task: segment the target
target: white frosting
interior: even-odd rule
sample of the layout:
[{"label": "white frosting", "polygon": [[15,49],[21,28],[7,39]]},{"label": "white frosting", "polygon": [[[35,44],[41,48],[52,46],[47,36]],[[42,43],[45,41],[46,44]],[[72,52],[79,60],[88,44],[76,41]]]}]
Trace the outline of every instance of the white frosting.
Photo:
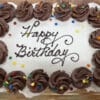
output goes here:
[{"label": "white frosting", "polygon": [[[35,31],[41,32],[42,30],[45,32],[49,31],[52,32],[59,32],[58,37],[65,35],[71,35],[73,38],[73,43],[70,45],[65,45],[64,43],[64,39],[65,41],[66,37],[60,39],[54,43],[54,47],[58,42],[58,48],[62,50],[61,51],[64,49],[69,49],[68,53],[78,53],[79,55],[79,61],[75,63],[71,61],[70,56],[65,59],[64,65],[62,68],[61,63],[53,64],[51,62],[53,58],[54,57],[26,57],[22,58],[18,57],[16,58],[15,52],[18,52],[19,49],[16,46],[16,44],[20,44],[19,45],[23,44],[26,46],[35,47],[39,48],[40,47],[44,47],[44,45],[39,42],[36,42],[37,38],[35,37],[21,37],[21,32],[25,32],[25,31],[22,27],[22,26],[26,26],[25,27],[33,24],[33,23],[37,20],[33,18],[32,20],[25,22],[21,22],[16,19],[16,18],[11,22],[9,24],[10,28],[8,33],[5,37],[1,38],[0,39],[1,40],[3,40],[7,45],[9,52],[9,54],[6,62],[0,66],[1,67],[7,71],[8,73],[15,70],[19,70],[22,71],[28,76],[29,73],[36,69],[45,69],[43,70],[49,74],[47,75],[51,75],[51,73],[57,70],[64,70],[69,74],[71,74],[74,69],[79,67],[82,66],[86,67],[87,64],[89,64],[92,66],[89,68],[92,72],[94,67],[91,61],[92,57],[93,54],[96,50],[91,47],[88,42],[90,34],[93,31],[97,29],[95,28],[93,28],[87,21],[81,22],[79,22],[75,21],[74,19],[70,18],[68,21],[62,22],[59,21],[54,18],[52,18],[52,21],[48,20],[43,22],[40,21],[40,25],[36,28],[33,28],[32,32],[37,32]],[[29,91],[29,90],[27,87],[22,91],[19,92],[23,94],[27,97],[31,98],[31,97],[39,95],[40,94],[35,94]],[[93,85],[86,90],[100,91],[97,87]],[[94,4],[96,3],[90,3],[92,4],[88,4],[92,7],[97,6],[100,8],[100,5]],[[3,87],[1,90],[0,88],[0,92],[4,92],[5,90]],[[24,68],[20,66],[23,64],[26,66]],[[9,60],[9,58],[11,55],[13,59]],[[14,3],[10,2],[12,4],[16,7],[16,6]],[[9,37],[9,33],[13,35],[10,37]],[[68,38],[69,43],[71,39],[72,38]],[[17,24],[15,25],[12,23],[16,22]],[[72,23],[73,20],[76,22],[74,23]],[[56,23],[59,25],[55,26],[55,24]],[[15,62],[17,64],[11,64]],[[33,7],[35,5],[34,3]],[[53,39],[52,37],[51,39]]]}]

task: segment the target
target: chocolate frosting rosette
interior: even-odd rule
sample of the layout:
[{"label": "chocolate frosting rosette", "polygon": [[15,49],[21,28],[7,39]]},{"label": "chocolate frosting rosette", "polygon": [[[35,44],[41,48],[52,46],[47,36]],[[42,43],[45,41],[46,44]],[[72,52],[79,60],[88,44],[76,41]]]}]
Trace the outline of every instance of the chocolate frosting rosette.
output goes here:
[{"label": "chocolate frosting rosette", "polygon": [[48,76],[42,69],[37,69],[39,70],[32,71],[29,75],[27,82],[27,84],[31,92],[35,93],[39,93],[45,90],[48,86],[49,77]]},{"label": "chocolate frosting rosette", "polygon": [[14,71],[10,73],[6,76],[5,80],[4,85],[9,92],[14,93],[18,92],[18,90],[23,90],[26,85],[26,76],[23,72],[19,71]]},{"label": "chocolate frosting rosette", "polygon": [[41,1],[41,2],[36,5],[34,9],[34,16],[37,20],[38,19],[42,21],[46,20],[51,16],[52,12],[52,4],[48,2]]},{"label": "chocolate frosting rosette", "polygon": [[96,6],[95,8],[91,8],[90,13],[88,19],[89,23],[94,27],[100,28],[100,11]]},{"label": "chocolate frosting rosette", "polygon": [[3,85],[4,80],[6,75],[6,73],[4,69],[0,68],[0,87],[4,86]]},{"label": "chocolate frosting rosette", "polygon": [[68,2],[62,1],[63,2],[59,2],[56,6],[54,10],[54,14],[56,18],[57,19],[61,21],[65,21],[69,19],[70,18],[72,13],[71,10],[71,6]]},{"label": "chocolate frosting rosette", "polygon": [[94,82],[96,85],[100,87],[100,69],[96,68],[94,71],[93,76]]},{"label": "chocolate frosting rosette", "polygon": [[33,8],[32,4],[27,1],[22,1],[18,6],[16,10],[16,17],[21,21],[26,21],[30,20],[33,16]]},{"label": "chocolate frosting rosette", "polygon": [[100,49],[100,29],[97,29],[97,30],[91,33],[89,40],[90,45],[94,48]]},{"label": "chocolate frosting rosette", "polygon": [[73,81],[74,82],[72,82],[75,87],[81,89],[89,87],[91,84],[92,79],[93,81],[93,76],[91,71],[84,67],[79,67],[81,68],[76,68],[72,73],[71,77]]},{"label": "chocolate frosting rosette", "polygon": [[98,50],[94,53],[93,58],[93,60],[92,60],[94,64],[97,68],[100,68],[100,50]]},{"label": "chocolate frosting rosette", "polygon": [[5,61],[8,55],[8,50],[6,44],[4,42],[0,41],[0,64],[3,64]]},{"label": "chocolate frosting rosette", "polygon": [[8,31],[9,29],[9,27],[5,20],[2,18],[0,18],[0,37],[4,36]]},{"label": "chocolate frosting rosette", "polygon": [[81,22],[87,19],[89,15],[89,5],[87,4],[83,4],[79,5],[73,8],[72,11],[72,17],[76,19],[76,20]]},{"label": "chocolate frosting rosette", "polygon": [[12,21],[12,20],[15,16],[15,9],[13,5],[6,3],[2,4],[0,4],[1,5],[0,8],[0,18],[2,18],[7,22]]},{"label": "chocolate frosting rosette", "polygon": [[63,71],[59,71],[61,70],[54,72],[51,76],[49,82],[49,86],[51,90],[57,93],[62,94],[65,92],[69,89],[70,89],[71,79],[68,74]]}]

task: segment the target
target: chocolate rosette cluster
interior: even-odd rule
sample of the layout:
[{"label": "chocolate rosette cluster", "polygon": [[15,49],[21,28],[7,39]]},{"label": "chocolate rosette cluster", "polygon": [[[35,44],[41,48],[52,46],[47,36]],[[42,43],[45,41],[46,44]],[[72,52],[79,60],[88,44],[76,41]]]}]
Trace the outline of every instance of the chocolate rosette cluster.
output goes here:
[{"label": "chocolate rosette cluster", "polygon": [[15,9],[13,5],[6,3],[2,4],[0,4],[1,5],[0,8],[0,18],[2,18],[7,22],[12,21],[12,20],[15,16]]},{"label": "chocolate rosette cluster", "polygon": [[73,8],[72,11],[72,17],[76,19],[76,20],[81,22],[87,19],[89,14],[89,5],[87,4],[81,4],[83,5],[79,5]]},{"label": "chocolate rosette cluster", "polygon": [[68,74],[63,71],[57,71],[53,73],[50,78],[49,82],[49,86],[51,90],[57,93],[62,94],[68,90],[69,88],[70,90],[71,79]]},{"label": "chocolate rosette cluster", "polygon": [[80,68],[75,69],[72,73],[71,77],[73,81],[73,85],[77,88],[81,89],[89,87],[91,84],[91,83],[93,76],[91,71],[84,67],[80,67]]},{"label": "chocolate rosette cluster", "polygon": [[42,21],[46,20],[51,16],[52,12],[52,4],[48,2],[41,1],[41,2],[36,5],[33,12],[34,12],[34,16],[37,20],[38,19]]},{"label": "chocolate rosette cluster", "polygon": [[6,76],[5,80],[4,85],[9,92],[14,93],[18,92],[18,90],[23,90],[26,85],[26,76],[23,72],[19,71],[14,71],[10,73]]},{"label": "chocolate rosette cluster", "polygon": [[3,85],[4,79],[5,79],[6,73],[4,69],[0,68],[0,89]]},{"label": "chocolate rosette cluster", "polygon": [[100,11],[96,6],[95,8],[91,8],[90,13],[88,19],[89,23],[94,27],[100,28]]},{"label": "chocolate rosette cluster", "polygon": [[59,2],[55,8],[54,10],[54,14],[56,18],[57,19],[61,21],[65,21],[69,19],[70,18],[72,13],[71,10],[71,6],[68,2],[62,1],[63,2]]},{"label": "chocolate rosette cluster", "polygon": [[22,1],[18,6],[16,10],[16,17],[21,21],[25,21],[30,20],[33,16],[33,8],[32,4],[27,1]]},{"label": "chocolate rosette cluster", "polygon": [[8,31],[9,29],[9,27],[5,20],[2,18],[0,18],[0,37],[4,36]]},{"label": "chocolate rosette cluster", "polygon": [[94,48],[100,49],[100,29],[97,30],[92,32],[90,36],[89,41],[90,45]]},{"label": "chocolate rosette cluster", "polygon": [[30,73],[27,81],[27,84],[31,92],[36,93],[38,93],[44,91],[48,86],[49,77],[48,76],[42,69],[37,69],[39,70],[36,70]]},{"label": "chocolate rosette cluster", "polygon": [[94,83],[98,86],[100,87],[100,68],[98,69],[97,67],[94,71],[93,75]]},{"label": "chocolate rosette cluster", "polygon": [[8,50],[6,44],[2,41],[0,41],[0,64],[3,64],[5,61],[8,55]]}]

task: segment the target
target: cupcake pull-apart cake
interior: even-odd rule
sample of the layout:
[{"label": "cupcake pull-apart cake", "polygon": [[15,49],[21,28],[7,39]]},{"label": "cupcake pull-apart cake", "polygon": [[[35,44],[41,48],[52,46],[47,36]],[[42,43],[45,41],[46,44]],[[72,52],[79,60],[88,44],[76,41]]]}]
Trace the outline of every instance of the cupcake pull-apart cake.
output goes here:
[{"label": "cupcake pull-apart cake", "polygon": [[27,97],[32,97],[39,94],[43,92],[48,88],[51,92],[61,94],[72,92],[77,89],[82,89],[91,90],[95,91],[100,92],[100,5],[95,3],[87,3],[75,5],[71,3],[61,0],[53,4],[49,2],[45,1],[38,2],[33,4],[25,0],[17,5],[12,2],[0,3],[0,93],[6,90],[11,93],[15,93],[19,92],[23,94]]}]

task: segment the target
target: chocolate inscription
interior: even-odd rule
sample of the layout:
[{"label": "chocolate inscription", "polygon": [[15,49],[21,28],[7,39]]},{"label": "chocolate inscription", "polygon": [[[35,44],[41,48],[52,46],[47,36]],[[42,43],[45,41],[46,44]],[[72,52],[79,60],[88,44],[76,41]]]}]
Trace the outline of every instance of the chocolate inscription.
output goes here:
[{"label": "chocolate inscription", "polygon": [[[37,31],[34,31],[34,28],[38,28],[40,26],[40,22],[39,21],[35,21],[31,27],[31,25],[27,26],[23,26],[22,28],[24,29],[24,32],[21,32],[21,37],[24,38],[36,38],[36,43],[39,43],[43,45],[39,47],[39,46],[37,47],[33,45],[30,47],[24,44],[18,44],[15,46],[19,49],[17,50],[19,51],[15,52],[16,57],[22,57],[20,58],[27,57],[52,57],[51,63],[54,64],[60,63],[62,67],[63,66],[64,66],[66,59],[70,59],[73,63],[74,61],[74,63],[79,61],[79,54],[75,52],[70,52],[69,48],[68,50],[67,48],[68,46],[73,44],[74,38],[70,35],[68,34],[64,35],[60,35],[59,37],[59,32],[53,32],[49,31],[45,32],[44,30],[39,31],[41,32]],[[61,48],[60,48],[59,44],[60,46],[60,42],[58,41],[63,40],[62,44],[66,46],[66,48]]]}]

